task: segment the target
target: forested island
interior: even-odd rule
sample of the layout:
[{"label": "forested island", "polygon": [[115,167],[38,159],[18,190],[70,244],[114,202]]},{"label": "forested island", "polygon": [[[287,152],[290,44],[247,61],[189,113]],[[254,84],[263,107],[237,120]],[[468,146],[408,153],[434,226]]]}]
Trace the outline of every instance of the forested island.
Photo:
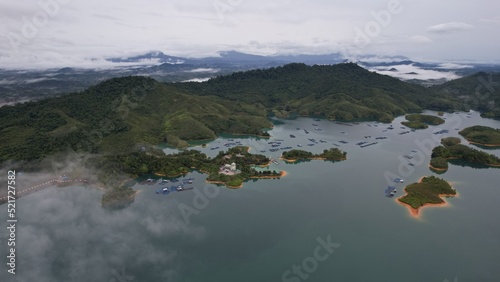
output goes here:
[{"label": "forested island", "polygon": [[415,129],[424,129],[428,128],[429,125],[439,125],[444,123],[446,121],[441,118],[436,116],[419,114],[409,114],[411,115],[406,115],[405,117],[407,121],[400,122],[404,125],[410,128]]},{"label": "forested island", "polygon": [[445,204],[445,201],[440,197],[447,196],[455,196],[456,192],[447,181],[433,176],[428,176],[420,179],[418,183],[414,183],[407,186],[405,188],[406,195],[402,196],[396,200],[410,208],[412,215],[418,216],[420,207],[440,205]]},{"label": "forested island", "polygon": [[317,159],[321,160],[336,161],[346,160],[347,153],[342,151],[337,148],[330,148],[332,149],[325,150],[320,154],[314,154],[308,151],[293,149],[295,150],[286,151],[282,153],[282,159],[288,162],[293,162],[307,160],[312,160]]},{"label": "forested island", "polygon": [[489,146],[500,147],[500,129],[495,129],[490,127],[477,125],[477,126],[468,127],[460,131],[459,134],[463,136],[468,141],[472,144],[475,144],[485,146]]},{"label": "forested island", "polygon": [[494,167],[500,167],[500,158],[496,157],[495,155],[486,153],[476,149],[460,144],[461,142],[459,138],[453,137],[449,137],[447,138],[443,138],[441,141],[442,146],[435,147],[432,152],[430,164],[431,169],[440,170],[444,171],[448,169],[448,160],[456,159],[471,163]]}]

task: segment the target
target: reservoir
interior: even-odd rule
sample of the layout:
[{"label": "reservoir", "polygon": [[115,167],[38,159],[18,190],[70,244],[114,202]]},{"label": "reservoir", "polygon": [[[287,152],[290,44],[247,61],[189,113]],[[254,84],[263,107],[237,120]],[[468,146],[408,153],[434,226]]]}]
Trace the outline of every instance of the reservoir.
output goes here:
[{"label": "reservoir", "polygon": [[[12,276],[3,270],[0,274],[0,281],[177,281],[181,282],[332,281],[498,281],[500,276],[500,226],[496,210],[500,196],[500,169],[471,167],[463,163],[451,163],[447,173],[437,175],[429,169],[430,152],[444,136],[459,136],[458,131],[471,125],[484,125],[500,129],[500,121],[481,118],[477,112],[453,114],[445,112],[446,124],[412,132],[400,124],[404,117],[399,117],[390,124],[371,122],[345,124],[309,118],[278,121],[270,132],[272,139],[243,138],[239,136],[224,136],[208,143],[204,148],[198,145],[193,148],[213,156],[227,148],[225,144],[238,142],[251,148],[251,153],[259,153],[279,160],[277,164],[270,164],[270,170],[284,170],[289,174],[281,179],[264,179],[246,182],[242,189],[230,189],[205,183],[203,174],[194,171],[185,177],[194,177],[193,190],[160,195],[155,193],[159,185],[134,185],[140,192],[129,207],[121,210],[108,210],[100,207],[101,191],[90,187],[53,187],[17,200],[17,274]],[[423,208],[419,218],[412,217],[407,208],[396,202],[396,197],[402,196],[404,186],[432,174],[449,181],[458,193],[457,197],[446,199],[448,206]],[[347,152],[347,160],[339,162],[312,161],[288,164],[278,159],[283,147],[299,148],[316,153],[335,146]],[[395,198],[387,198],[384,192],[390,180],[397,177],[404,178],[405,184],[392,183],[398,190]],[[499,148],[481,149],[500,157]],[[6,262],[7,243],[2,243],[2,258]],[[6,206],[2,206],[1,221],[7,221]],[[275,152],[270,142],[281,142]],[[360,142],[376,143],[362,148]],[[6,242],[7,232],[2,232],[2,242]],[[433,134],[442,130],[449,130],[444,134]],[[176,150],[164,149],[168,153]]]}]

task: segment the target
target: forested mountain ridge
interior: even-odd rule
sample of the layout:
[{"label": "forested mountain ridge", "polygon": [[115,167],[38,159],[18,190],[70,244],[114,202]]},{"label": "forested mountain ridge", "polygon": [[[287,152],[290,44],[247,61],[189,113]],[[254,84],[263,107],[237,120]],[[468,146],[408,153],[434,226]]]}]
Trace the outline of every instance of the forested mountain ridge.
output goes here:
[{"label": "forested mountain ridge", "polygon": [[186,145],[184,140],[213,139],[217,134],[225,132],[248,134],[263,134],[262,128],[272,126],[266,117],[266,111],[253,106],[226,101],[216,97],[201,97],[187,94],[172,85],[166,85],[145,77],[125,77],[108,80],[80,93],[74,93],[55,98],[0,108],[0,161],[13,160],[35,160],[54,153],[69,150],[97,153],[106,152],[121,152],[137,148],[142,144],[158,144],[164,142],[181,146]]},{"label": "forested mountain ridge", "polygon": [[446,95],[458,99],[464,103],[470,108],[481,112],[483,117],[500,119],[500,73],[492,73],[478,72],[476,74],[450,81],[440,85],[434,86],[431,89],[439,95],[443,96]]},{"label": "forested mountain ridge", "polygon": [[59,97],[0,108],[0,162],[8,160],[37,160],[54,153],[72,150],[79,152],[102,153],[135,151],[144,145],[156,145],[164,142],[181,147],[187,145],[186,141],[212,139],[221,133],[264,135],[263,129],[272,126],[266,115],[272,111],[280,116],[296,112],[305,115],[322,115],[331,119],[344,120],[366,119],[389,122],[396,116],[411,112],[418,112],[424,109],[451,110],[467,109],[467,105],[454,93],[407,83],[391,77],[368,71],[352,63],[324,66],[310,66],[295,63],[275,68],[235,73],[215,78],[203,83],[161,83],[151,78],[133,76],[110,79],[79,93],[72,93]]},{"label": "forested mountain ridge", "polygon": [[342,120],[365,119],[388,121],[399,115],[410,112],[417,112],[423,109],[448,110],[461,109],[460,103],[450,95],[436,96],[433,91],[418,85],[403,82],[395,78],[371,72],[353,63],[349,63],[333,65],[318,65],[310,66],[298,63],[294,63],[280,67],[242,72],[237,72],[230,75],[218,77],[203,83],[182,83],[180,87],[196,95],[214,95],[230,100],[262,105],[273,110],[306,114],[324,115],[329,118]]}]

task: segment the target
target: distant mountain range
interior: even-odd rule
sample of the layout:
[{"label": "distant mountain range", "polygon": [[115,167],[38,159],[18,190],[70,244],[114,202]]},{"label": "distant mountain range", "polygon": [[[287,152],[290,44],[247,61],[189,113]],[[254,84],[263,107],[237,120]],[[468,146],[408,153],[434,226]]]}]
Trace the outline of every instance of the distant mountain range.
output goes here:
[{"label": "distant mountain range", "polygon": [[[291,63],[303,63],[309,65],[332,65],[351,61],[340,53],[336,53],[320,55],[279,55],[267,56],[248,54],[235,51],[224,51],[215,56],[203,58],[188,58],[167,55],[160,51],[152,51],[144,54],[127,57],[115,57],[106,59],[112,67],[105,69],[91,69],[69,68],[42,70],[0,70],[0,107],[4,104],[43,98],[71,92],[78,92],[111,78],[133,75],[147,76],[163,82],[204,81],[217,76],[254,69],[264,69],[281,66]],[[404,56],[390,56],[364,55],[357,57],[357,64],[369,70],[395,77],[402,80],[429,86],[439,84],[481,71],[488,72],[500,72],[500,66],[480,64],[471,65],[439,63],[423,63],[415,62]]]}]

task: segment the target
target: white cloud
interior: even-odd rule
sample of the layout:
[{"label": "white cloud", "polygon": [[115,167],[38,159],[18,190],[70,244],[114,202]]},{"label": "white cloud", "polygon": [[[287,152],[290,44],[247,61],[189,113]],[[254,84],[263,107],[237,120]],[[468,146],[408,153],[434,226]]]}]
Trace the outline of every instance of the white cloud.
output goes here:
[{"label": "white cloud", "polygon": [[[248,1],[216,0],[233,6],[221,12],[215,9],[212,1],[184,0],[150,0],[146,4],[133,0],[107,0],[68,1],[48,17],[48,21],[26,38],[22,34],[33,21],[33,16],[44,11],[40,4],[56,0],[25,0],[21,1],[4,1],[0,3],[0,68],[22,68],[73,67],[102,65],[105,57],[122,57],[154,50],[160,50],[169,55],[193,57],[216,55],[218,51],[235,50],[260,54],[289,53],[323,53],[340,51],[338,46],[354,44],[355,28],[378,30],[378,21],[373,15],[387,9],[388,0],[375,0],[367,2],[336,0],[299,1],[279,0],[270,2],[262,0]],[[402,13],[392,15],[388,25],[380,26],[380,30],[361,51],[365,53],[408,55],[424,54],[435,59],[451,58],[498,59],[499,37],[484,35],[496,33],[495,25],[490,23],[497,20],[500,2],[496,0],[486,0],[480,5],[470,0],[455,0],[452,5],[428,0],[422,0],[417,4],[410,1],[401,1]],[[428,25],[430,33],[440,33],[470,30],[461,42],[432,39],[433,47],[425,49],[423,44],[416,48],[414,43],[430,42],[421,33]],[[22,42],[17,49],[12,47],[12,34],[16,35]],[[457,22],[433,25],[455,17]],[[481,40],[481,52],[475,43]],[[478,24],[475,29],[465,22]]]},{"label": "white cloud", "polygon": [[418,79],[421,80],[429,80],[433,79],[437,80],[441,79],[448,80],[456,79],[461,77],[453,72],[439,71],[433,70],[423,69],[414,65],[395,65],[397,66],[383,67],[376,67],[369,69],[378,73],[395,77],[404,80]]},{"label": "white cloud", "polygon": [[469,65],[460,64],[452,63],[441,63],[438,68],[441,69],[458,69],[473,68],[473,66]]},{"label": "white cloud", "polygon": [[450,23],[446,23],[430,26],[428,27],[428,31],[434,33],[448,33],[464,31],[472,29],[473,27],[472,25],[460,22],[448,22]]},{"label": "white cloud", "polygon": [[187,80],[181,81],[184,82],[205,82],[211,79],[212,78],[209,77],[205,78],[195,78]]}]

